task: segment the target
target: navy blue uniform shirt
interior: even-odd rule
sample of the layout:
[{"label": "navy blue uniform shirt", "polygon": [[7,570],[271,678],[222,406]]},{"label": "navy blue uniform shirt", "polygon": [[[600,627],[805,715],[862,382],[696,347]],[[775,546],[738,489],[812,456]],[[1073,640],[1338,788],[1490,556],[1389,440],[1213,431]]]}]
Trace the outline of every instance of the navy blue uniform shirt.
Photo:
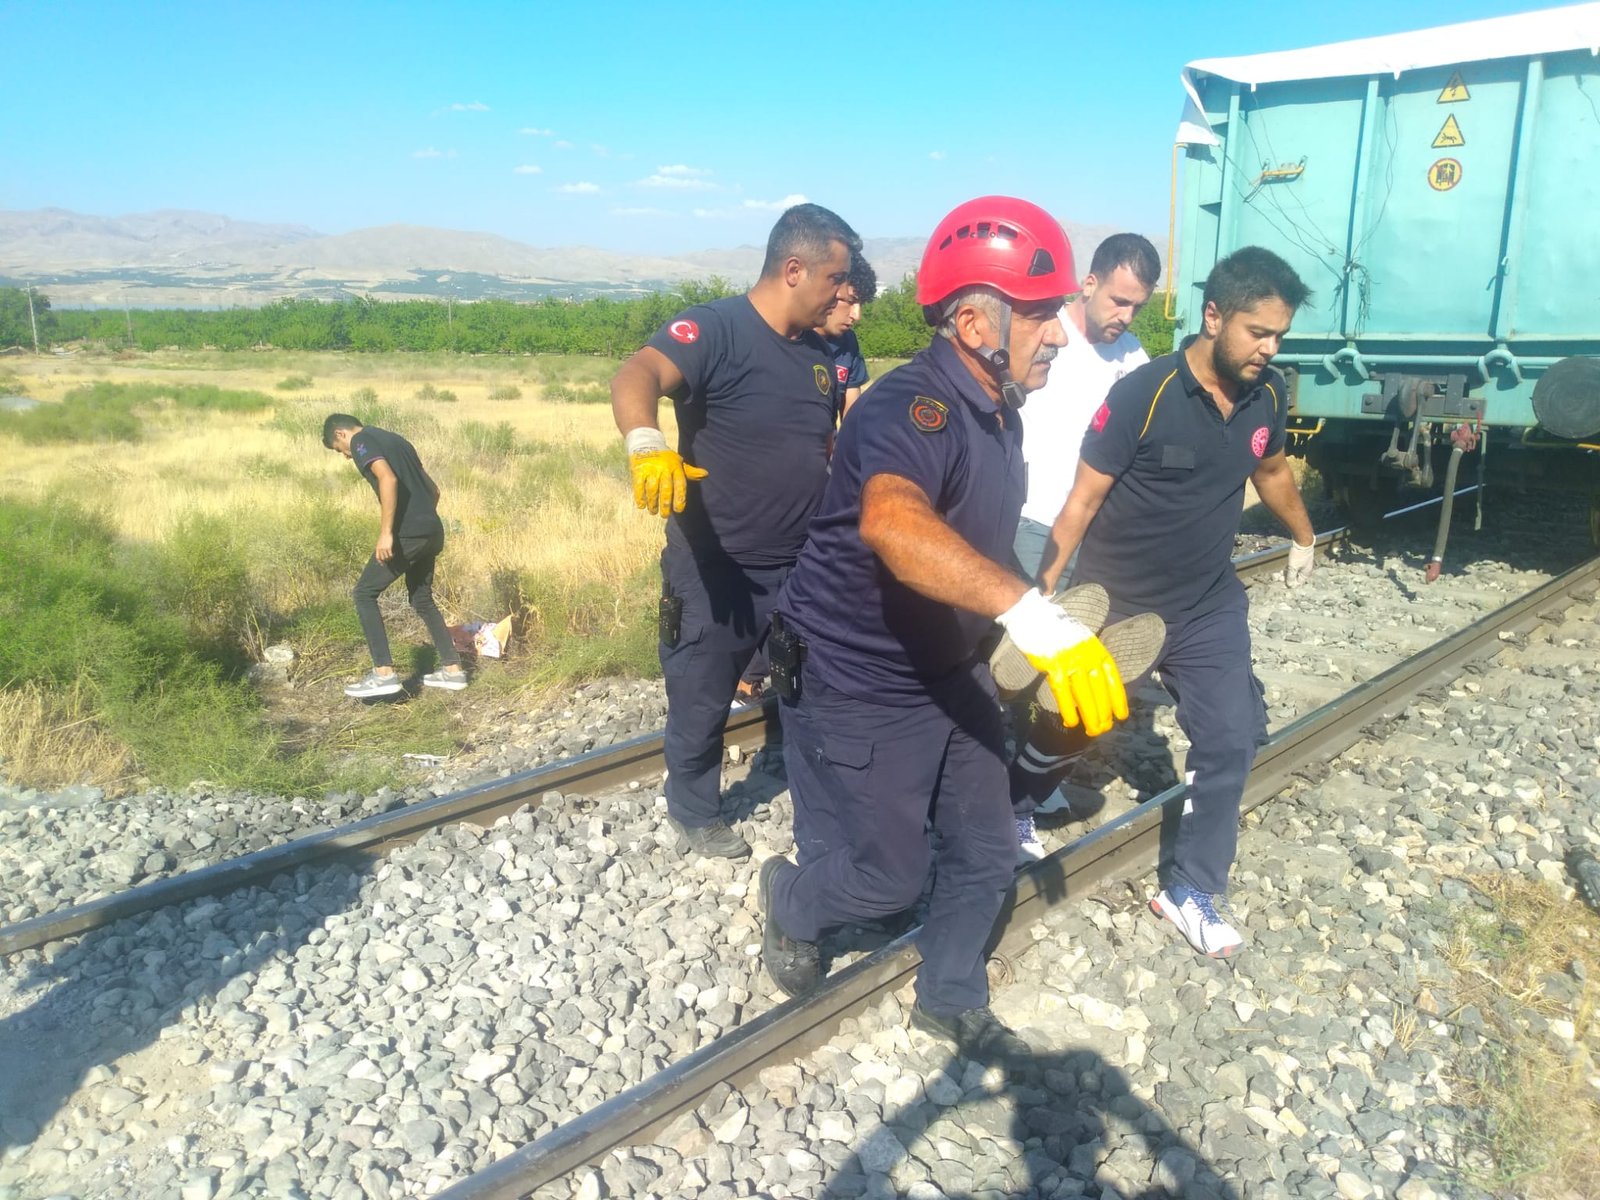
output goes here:
[{"label": "navy blue uniform shirt", "polygon": [[397,477],[398,491],[393,533],[397,537],[420,537],[442,532],[443,528],[437,512],[436,500],[414,447],[402,436],[373,425],[365,425],[353,435],[350,444],[351,458],[374,490],[378,493],[378,482],[371,465],[382,458]]},{"label": "navy blue uniform shirt", "polygon": [[686,383],[673,398],[679,431],[679,452],[686,462],[705,469],[709,476],[688,486],[685,510],[668,521],[668,538],[685,545],[701,560],[727,559],[751,565],[779,565],[795,560],[827,479],[829,438],[834,425],[834,378],[831,359],[820,336],[809,330],[793,341],[769,327],[745,295],[692,307],[665,324],[647,343],[673,361]]},{"label": "navy blue uniform shirt", "polygon": [[1286,439],[1287,391],[1280,373],[1268,367],[1224,421],[1212,394],[1197,381],[1180,349],[1144,365],[1114,384],[1085,434],[1081,452],[1083,462],[1116,479],[1085,535],[1072,580],[1101,582],[1121,611],[1154,611],[1174,623],[1215,610],[1243,589],[1230,563],[1242,509],[1244,484],[1264,458],[1282,450]]},{"label": "navy blue uniform shirt", "polygon": [[860,351],[858,339],[853,330],[845,330],[837,341],[823,339],[832,357],[835,382],[837,409],[842,414],[845,390],[863,387],[869,378],[866,362]]},{"label": "navy blue uniform shirt", "polygon": [[918,485],[949,526],[978,552],[998,562],[1007,562],[1027,485],[1018,414],[989,397],[942,336],[909,363],[887,374],[860,400],[840,429],[827,489],[805,547],[779,596],[778,611],[800,631],[809,648],[808,664],[829,686],[858,699],[906,706],[926,700],[927,688],[967,662],[993,623],[988,618],[931,600],[896,580],[860,536],[861,492],[868,479],[877,474],[896,474]]}]

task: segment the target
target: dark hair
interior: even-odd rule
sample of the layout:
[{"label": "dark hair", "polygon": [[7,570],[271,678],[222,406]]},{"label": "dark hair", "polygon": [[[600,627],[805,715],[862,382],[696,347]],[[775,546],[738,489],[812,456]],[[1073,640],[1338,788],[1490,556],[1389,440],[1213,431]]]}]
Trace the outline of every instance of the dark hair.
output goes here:
[{"label": "dark hair", "polygon": [[865,305],[877,296],[877,276],[869,262],[858,252],[853,253],[849,279],[849,284],[856,294],[857,302]]},{"label": "dark hair", "polygon": [[1142,285],[1153,290],[1160,278],[1161,264],[1158,252],[1148,239],[1135,233],[1118,233],[1103,240],[1095,250],[1090,267],[1090,273],[1103,282],[1119,267],[1127,267]]},{"label": "dark hair", "polygon": [[770,233],[761,274],[764,279],[780,271],[784,262],[793,257],[810,266],[826,258],[833,242],[843,242],[854,258],[861,251],[861,240],[851,227],[831,211],[818,205],[808,203],[791,207],[782,214]]},{"label": "dark hair", "polygon": [[323,443],[326,448],[333,448],[334,442],[334,435],[340,430],[354,430],[362,428],[363,424],[357,417],[343,413],[335,413],[330,415],[325,419],[323,427]]},{"label": "dark hair", "polygon": [[1203,301],[1215,304],[1220,315],[1224,317],[1252,308],[1262,300],[1277,297],[1292,309],[1298,309],[1313,294],[1290,266],[1276,254],[1260,246],[1248,246],[1235,251],[1215,264],[1205,282]]}]

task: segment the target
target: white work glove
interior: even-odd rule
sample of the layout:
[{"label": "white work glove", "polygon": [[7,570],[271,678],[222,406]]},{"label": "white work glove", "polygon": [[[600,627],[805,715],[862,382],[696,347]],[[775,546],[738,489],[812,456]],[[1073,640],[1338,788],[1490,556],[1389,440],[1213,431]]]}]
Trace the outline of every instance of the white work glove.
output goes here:
[{"label": "white work glove", "polygon": [[1115,661],[1097,636],[1044,597],[1038,590],[1029,590],[1009,609],[995,618],[1035,668],[1044,673],[1055,698],[1064,727],[1075,727],[1081,719],[1086,734],[1095,737],[1111,728],[1113,721],[1128,717],[1126,692]]},{"label": "white work glove", "polygon": [[1308,581],[1315,564],[1315,540],[1310,544],[1303,546],[1292,540],[1284,575],[1285,582],[1291,588],[1295,588]]}]

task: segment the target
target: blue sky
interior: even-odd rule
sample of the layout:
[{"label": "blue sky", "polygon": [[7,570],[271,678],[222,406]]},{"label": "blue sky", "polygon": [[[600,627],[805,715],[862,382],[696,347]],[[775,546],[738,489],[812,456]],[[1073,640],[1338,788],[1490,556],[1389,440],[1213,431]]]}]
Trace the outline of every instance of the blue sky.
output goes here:
[{"label": "blue sky", "polygon": [[668,253],[762,241],[776,211],[798,195],[831,206],[867,236],[923,236],[955,202],[990,191],[1023,195],[1072,220],[1166,234],[1170,144],[1182,105],[1178,71],[1188,60],[1288,48],[1547,7],[1515,0],[1354,0],[1329,5],[1071,2],[794,4],[569,0],[559,3],[97,3],[0,0],[8,114],[0,126],[0,209],[59,207],[103,216],[178,207],[337,232],[394,222],[483,231],[539,245],[586,244],[619,251]]}]

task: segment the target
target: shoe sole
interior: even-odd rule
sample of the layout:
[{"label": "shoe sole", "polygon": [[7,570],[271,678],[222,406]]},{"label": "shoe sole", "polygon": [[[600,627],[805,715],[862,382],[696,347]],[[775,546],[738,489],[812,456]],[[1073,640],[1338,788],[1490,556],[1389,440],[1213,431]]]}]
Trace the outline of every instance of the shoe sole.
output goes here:
[{"label": "shoe sole", "polygon": [[[1021,693],[1040,678],[1040,673],[1007,635],[1003,635],[990,657],[990,667],[997,687],[1003,694]],[[1102,585],[1089,583],[1070,588],[1052,599],[1052,603],[1068,615],[1094,632],[1100,629],[1110,611],[1109,597]]]},{"label": "shoe sole", "polygon": [[[1165,644],[1166,634],[1165,622],[1156,613],[1141,613],[1103,629],[1100,633],[1100,640],[1110,654],[1125,685],[1152,670]],[[1059,708],[1053,691],[1045,681],[1040,683],[1034,696],[1043,711],[1059,715]]]},{"label": "shoe sole", "polygon": [[1151,911],[1164,921],[1172,925],[1194,951],[1212,959],[1230,959],[1242,948],[1243,942],[1214,951],[1207,951],[1194,944],[1174,917],[1167,912],[1160,895],[1152,898],[1149,903]]},{"label": "shoe sole", "polygon": [[453,691],[465,690],[468,685],[467,681],[436,681],[424,678],[423,686]]}]

